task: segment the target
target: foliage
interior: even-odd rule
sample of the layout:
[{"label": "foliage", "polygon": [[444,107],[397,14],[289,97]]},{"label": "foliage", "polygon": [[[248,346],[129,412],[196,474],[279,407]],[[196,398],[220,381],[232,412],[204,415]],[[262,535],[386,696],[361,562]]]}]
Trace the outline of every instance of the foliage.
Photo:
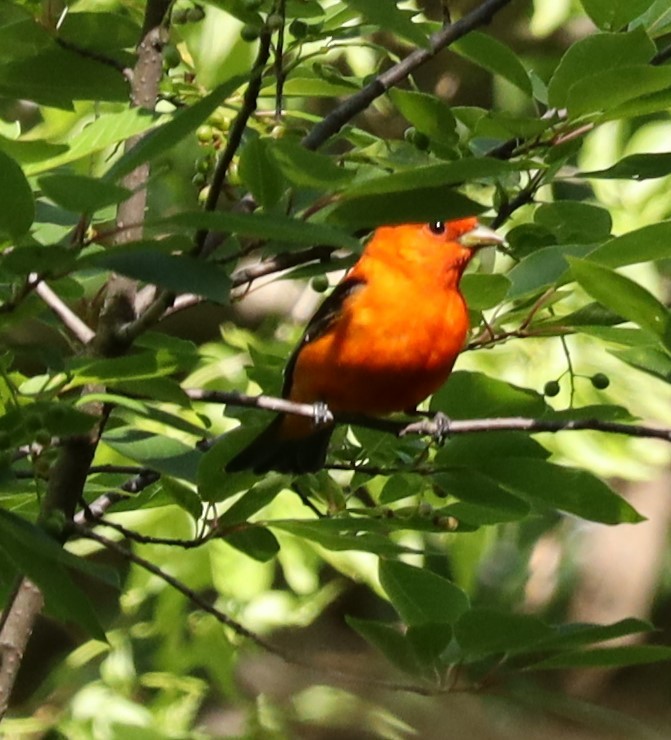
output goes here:
[{"label": "foliage", "polygon": [[[54,729],[68,737],[159,737],[213,736],[205,727],[208,704],[230,705],[245,715],[238,737],[288,737],[300,723],[335,724],[356,708],[380,737],[404,737],[411,729],[388,701],[307,684],[283,705],[262,682],[253,700],[242,694],[234,678],[257,648],[293,663],[316,665],[319,656],[285,646],[280,630],[307,631],[339,607],[339,598],[363,581],[369,603],[346,614],[348,641],[377,649],[398,673],[387,687],[425,693],[542,683],[535,673],[552,669],[634,666],[671,659],[668,644],[608,644],[652,631],[651,623],[634,617],[603,624],[568,623],[559,590],[533,615],[522,606],[525,573],[533,547],[545,535],[568,536],[576,520],[616,526],[643,519],[607,478],[644,478],[669,459],[665,443],[570,430],[540,437],[518,430],[452,435],[445,443],[354,425],[337,431],[324,472],[298,477],[223,473],[225,464],[268,420],[267,411],[244,407],[236,393],[279,395],[282,365],[297,336],[298,307],[317,304],[325,273],[334,279],[360,249],[360,235],[378,225],[480,214],[507,234],[506,252],[483,255],[462,282],[473,322],[469,343],[452,378],[427,407],[456,421],[523,417],[569,425],[574,419],[635,425],[641,417],[669,426],[671,334],[666,283],[671,237],[668,196],[671,68],[666,65],[671,0],[493,3],[493,26],[464,12],[464,32],[434,61],[382,85],[399,60],[430,53],[443,26],[432,3],[367,0],[215,0],[201,6],[179,0],[169,8],[158,47],[163,66],[155,109],[132,106],[128,95],[145,84],[134,53],[145,21],[161,2],[78,0],[57,18],[28,0],[13,0],[0,6],[0,323],[5,347],[0,362],[0,596],[8,612],[17,575],[29,576],[43,592],[48,613],[72,628],[78,644],[6,720],[12,732]],[[285,281],[251,321],[243,312],[263,273]],[[92,455],[80,491],[66,464],[78,443]],[[147,188],[138,223],[123,223],[116,209]],[[291,284],[302,297],[292,314],[271,302],[286,298]],[[550,49],[547,39],[561,23],[571,29]],[[81,513],[88,508],[116,529],[104,529]],[[352,667],[349,678],[383,685]],[[496,565],[496,588],[484,575]]]}]

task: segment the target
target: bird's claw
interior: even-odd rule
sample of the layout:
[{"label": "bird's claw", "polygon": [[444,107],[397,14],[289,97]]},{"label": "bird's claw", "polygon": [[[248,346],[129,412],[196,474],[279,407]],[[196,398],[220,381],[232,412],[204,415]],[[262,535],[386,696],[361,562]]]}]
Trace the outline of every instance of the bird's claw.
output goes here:
[{"label": "bird's claw", "polygon": [[329,409],[326,403],[320,401],[313,403],[313,424],[318,427],[332,423],[334,419],[332,413]]},{"label": "bird's claw", "polygon": [[448,416],[439,410],[433,417],[433,425],[434,429],[432,435],[433,439],[438,445],[442,445],[449,436],[450,428],[450,420]]}]

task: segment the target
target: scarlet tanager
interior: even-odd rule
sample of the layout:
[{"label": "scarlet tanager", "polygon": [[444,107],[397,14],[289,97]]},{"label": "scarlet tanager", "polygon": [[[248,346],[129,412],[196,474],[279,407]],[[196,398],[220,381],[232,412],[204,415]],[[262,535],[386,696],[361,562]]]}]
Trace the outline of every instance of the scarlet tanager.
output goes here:
[{"label": "scarlet tanager", "polygon": [[[360,258],[315,313],[286,367],[282,397],[301,403],[325,403],[330,411],[374,415],[413,409],[446,381],[463,346],[469,326],[468,310],[458,284],[476,249],[503,243],[503,238],[471,217],[453,221],[378,227]],[[229,472],[251,469],[259,474],[271,470],[298,473],[315,471],[323,467],[333,424],[318,424],[314,419],[281,413],[267,428],[225,466]]]}]

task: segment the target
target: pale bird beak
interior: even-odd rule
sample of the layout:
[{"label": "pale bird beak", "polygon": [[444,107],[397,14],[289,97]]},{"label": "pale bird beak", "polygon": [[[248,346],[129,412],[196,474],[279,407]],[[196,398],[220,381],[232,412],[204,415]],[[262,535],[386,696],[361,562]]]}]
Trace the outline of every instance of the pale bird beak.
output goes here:
[{"label": "pale bird beak", "polygon": [[478,224],[475,228],[462,235],[458,240],[463,246],[473,249],[477,249],[489,246],[500,246],[505,244],[505,239],[494,230],[480,224]]}]

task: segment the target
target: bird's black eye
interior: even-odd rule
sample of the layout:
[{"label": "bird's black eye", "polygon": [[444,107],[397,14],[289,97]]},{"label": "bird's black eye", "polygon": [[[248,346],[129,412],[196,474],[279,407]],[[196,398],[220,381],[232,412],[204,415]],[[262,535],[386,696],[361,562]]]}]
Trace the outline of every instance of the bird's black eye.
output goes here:
[{"label": "bird's black eye", "polygon": [[445,223],[441,221],[437,221],[429,223],[429,228],[432,233],[437,235],[441,235],[445,233]]}]

